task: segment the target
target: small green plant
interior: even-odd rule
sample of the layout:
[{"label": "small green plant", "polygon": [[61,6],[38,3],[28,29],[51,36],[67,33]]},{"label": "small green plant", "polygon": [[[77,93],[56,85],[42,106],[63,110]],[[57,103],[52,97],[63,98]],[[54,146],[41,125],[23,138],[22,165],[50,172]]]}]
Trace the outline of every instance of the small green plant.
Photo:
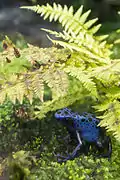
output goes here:
[{"label": "small green plant", "polygon": [[30,169],[33,163],[35,163],[35,158],[31,156],[30,156],[29,152],[27,152],[20,150],[22,151],[19,151],[15,153],[13,153],[11,157],[10,155],[7,160],[6,158],[6,164],[8,168],[9,174],[9,179],[12,180],[17,180],[15,179],[20,180],[25,180],[29,179],[30,171]]}]

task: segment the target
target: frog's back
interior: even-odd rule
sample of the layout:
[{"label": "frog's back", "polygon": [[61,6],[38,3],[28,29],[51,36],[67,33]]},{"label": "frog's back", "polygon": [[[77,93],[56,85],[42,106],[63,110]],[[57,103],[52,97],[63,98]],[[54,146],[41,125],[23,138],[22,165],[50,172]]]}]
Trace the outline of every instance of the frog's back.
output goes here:
[{"label": "frog's back", "polygon": [[94,142],[98,140],[100,131],[99,127],[97,127],[97,126],[99,122],[99,120],[95,118],[92,114],[88,113],[84,113],[81,115],[80,115],[77,113],[72,112],[71,109],[65,108],[63,109],[62,109],[56,112],[55,115],[56,118],[62,120],[66,119],[66,124],[69,123],[68,119],[71,119],[73,122],[73,128],[76,130],[74,131],[78,130],[81,134],[83,139],[89,142]]},{"label": "frog's back", "polygon": [[99,138],[99,127],[97,127],[97,126],[99,122],[99,120],[95,118],[92,114],[86,113],[81,114],[83,115],[75,114],[74,115],[74,125],[75,129],[81,132],[83,139],[89,142],[93,142],[98,140],[97,139]]}]

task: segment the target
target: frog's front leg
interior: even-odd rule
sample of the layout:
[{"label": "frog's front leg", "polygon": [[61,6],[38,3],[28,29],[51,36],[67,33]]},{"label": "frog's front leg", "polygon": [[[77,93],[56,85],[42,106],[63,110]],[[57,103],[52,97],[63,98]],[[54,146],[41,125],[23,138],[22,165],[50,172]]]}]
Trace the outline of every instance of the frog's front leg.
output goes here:
[{"label": "frog's front leg", "polygon": [[76,130],[76,133],[79,144],[82,145],[82,142],[80,137],[80,133]]}]

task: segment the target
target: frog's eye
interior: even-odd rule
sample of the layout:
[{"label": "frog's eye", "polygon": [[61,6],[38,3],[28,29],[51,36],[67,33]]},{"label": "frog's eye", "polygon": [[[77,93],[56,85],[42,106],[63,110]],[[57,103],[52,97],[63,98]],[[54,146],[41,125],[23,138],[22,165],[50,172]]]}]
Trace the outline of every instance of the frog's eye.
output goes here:
[{"label": "frog's eye", "polygon": [[86,119],[84,118],[80,120],[83,122],[85,122]]},{"label": "frog's eye", "polygon": [[57,114],[61,114],[61,111],[58,111]]},{"label": "frog's eye", "polygon": [[67,115],[70,113],[68,111],[64,111],[64,114]]}]

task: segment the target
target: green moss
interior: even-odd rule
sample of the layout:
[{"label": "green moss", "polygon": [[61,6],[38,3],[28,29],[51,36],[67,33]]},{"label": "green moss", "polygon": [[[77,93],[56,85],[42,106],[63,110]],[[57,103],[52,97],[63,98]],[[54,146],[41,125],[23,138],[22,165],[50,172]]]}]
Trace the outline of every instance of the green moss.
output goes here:
[{"label": "green moss", "polygon": [[[99,180],[103,179],[107,180],[107,179],[111,180],[115,179],[120,180],[120,161],[118,157],[120,156],[120,143],[114,139],[112,139],[113,149],[112,157],[109,162],[107,159],[99,159],[91,155],[85,156],[82,154],[77,158],[71,161],[66,162],[61,164],[57,163],[57,159],[54,154],[55,153],[65,154],[67,148],[70,153],[74,148],[74,144],[67,144],[63,139],[68,133],[64,127],[58,122],[53,118],[53,114],[49,113],[46,119],[42,120],[43,121],[37,120],[27,120],[20,118],[20,124],[15,122],[15,118],[8,121],[9,120],[4,119],[7,116],[12,117],[11,115],[14,111],[13,110],[21,108],[19,104],[14,107],[10,102],[7,103],[1,107],[1,115],[4,122],[5,129],[2,133],[1,140],[1,153],[4,149],[4,153],[14,151],[20,151],[21,149],[31,153],[27,155],[29,156],[24,157],[21,166],[19,160],[18,158],[17,162],[13,161],[12,167],[10,169],[12,178],[12,172],[14,175],[14,168],[20,172],[16,172],[17,177],[21,171],[25,173],[28,166],[24,166],[26,160],[32,156],[36,158],[36,163],[29,168],[28,167],[29,172],[28,179],[33,180],[39,179],[40,180],[88,180],[86,179],[93,180]],[[26,101],[26,105],[30,108],[31,107]],[[30,110],[28,108],[28,113]],[[12,149],[10,148],[12,144]],[[19,165],[19,167],[16,166]]]}]

